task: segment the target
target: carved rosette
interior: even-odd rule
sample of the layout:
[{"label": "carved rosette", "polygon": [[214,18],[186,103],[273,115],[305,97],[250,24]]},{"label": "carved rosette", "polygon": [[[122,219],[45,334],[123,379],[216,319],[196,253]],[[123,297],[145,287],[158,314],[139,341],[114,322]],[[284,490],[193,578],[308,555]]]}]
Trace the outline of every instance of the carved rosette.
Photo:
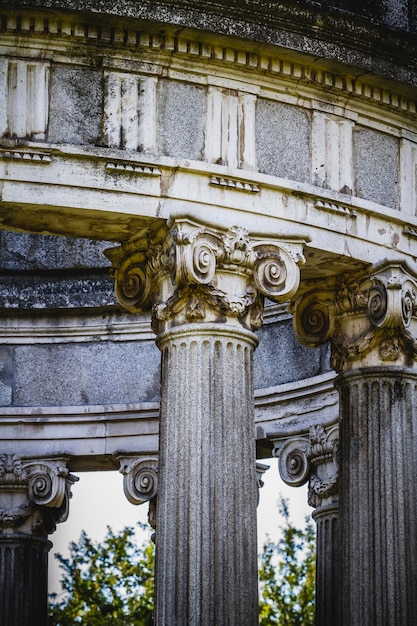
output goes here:
[{"label": "carved rosette", "polygon": [[[0,455],[0,494],[3,494],[0,512],[0,528],[12,530],[23,527],[29,521],[30,531],[52,533],[55,529],[56,523],[65,521],[68,517],[71,494],[71,487],[79,479],[70,474],[66,466],[67,458],[40,460],[24,460],[16,455]],[[6,506],[9,500],[10,506]]]},{"label": "carved rosette", "polygon": [[330,289],[308,291],[292,305],[295,334],[300,342],[309,347],[316,347],[331,339],[332,348],[332,367],[339,372],[355,366],[375,365],[382,362],[401,363],[409,363],[417,358],[416,330],[417,326],[417,281],[400,265],[387,265],[380,268],[369,277],[358,278],[346,276]]},{"label": "carved rosette", "polygon": [[263,299],[267,297],[277,302],[285,302],[293,296],[298,288],[300,274],[299,265],[304,262],[301,242],[250,239],[248,232],[243,227],[234,227],[226,233],[202,226],[184,218],[175,220],[170,230],[162,229],[155,235],[147,231],[118,248],[106,252],[113,265],[116,294],[120,303],[131,312],[138,312],[152,308],[154,332],[158,333],[171,327],[196,322],[216,322],[238,324],[250,329],[259,328],[262,323]]},{"label": "carved rosette", "polygon": [[338,466],[339,431],[337,425],[326,428],[321,424],[310,427],[308,436],[292,437],[276,445],[273,452],[274,456],[278,456],[278,465],[280,476],[286,484],[296,487],[303,485],[308,481],[309,485],[308,500],[309,504],[316,509],[327,503],[328,499],[337,496],[339,471]]}]

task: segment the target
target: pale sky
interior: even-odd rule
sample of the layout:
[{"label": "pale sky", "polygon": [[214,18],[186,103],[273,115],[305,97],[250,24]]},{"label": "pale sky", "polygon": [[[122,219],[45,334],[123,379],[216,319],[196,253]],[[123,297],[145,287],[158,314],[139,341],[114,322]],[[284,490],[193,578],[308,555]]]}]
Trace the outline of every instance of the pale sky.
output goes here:
[{"label": "pale sky", "polygon": [[[133,526],[139,521],[147,522],[148,504],[136,506],[128,502],[123,491],[123,476],[117,472],[92,472],[77,474],[81,479],[73,485],[69,519],[64,523],[57,525],[57,531],[49,537],[53,544],[49,557],[49,592],[60,592],[61,569],[53,555],[58,552],[68,556],[68,546],[71,541],[77,542],[83,529],[93,540],[103,540],[108,525],[116,532],[127,525]],[[295,488],[289,487],[283,483],[278,474],[276,458],[261,462],[271,467],[263,474],[264,485],[260,493],[260,503],[258,507],[258,554],[268,534],[273,541],[276,536],[278,527],[281,523],[279,518],[277,505],[280,495],[290,499],[290,512],[292,521],[298,526],[304,527],[304,517],[311,514],[312,510],[307,503],[307,486]]]}]

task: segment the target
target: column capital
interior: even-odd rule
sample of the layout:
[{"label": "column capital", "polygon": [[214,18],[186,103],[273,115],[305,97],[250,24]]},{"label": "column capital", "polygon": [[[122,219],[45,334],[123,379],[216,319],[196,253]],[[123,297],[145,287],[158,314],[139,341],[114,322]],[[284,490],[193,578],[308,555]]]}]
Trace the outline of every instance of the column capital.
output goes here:
[{"label": "column capital", "polygon": [[0,532],[7,534],[16,532],[33,534],[42,536],[54,532],[57,523],[65,521],[68,517],[69,511],[69,501],[71,497],[71,486],[79,479],[70,474],[66,466],[68,458],[64,457],[45,459],[23,459],[16,455],[3,453],[0,457],[0,493],[1,497],[0,520]]},{"label": "column capital", "polygon": [[262,324],[263,298],[267,297],[278,302],[289,300],[299,288],[299,266],[304,260],[301,241],[250,237],[248,231],[241,227],[233,227],[227,231],[200,224],[186,217],[171,220],[170,224],[156,232],[145,230],[128,242],[105,252],[113,266],[116,295],[120,303],[132,313],[152,309],[153,329],[157,334],[173,327],[196,322],[212,322],[244,327],[251,330],[259,328]]},{"label": "column capital", "polygon": [[123,476],[123,487],[125,495],[130,503],[137,505],[150,501],[157,496],[158,474],[158,460],[155,456],[150,457],[122,455],[117,455],[120,463],[120,472]]},{"label": "column capital", "polygon": [[308,434],[290,436],[275,442],[273,453],[278,459],[278,465],[280,476],[286,484],[296,487],[305,484],[308,480],[308,504],[316,509],[316,514],[322,507],[333,507],[338,505],[338,488],[339,466],[338,462],[339,440],[339,428],[337,424],[326,426],[319,424],[310,427]]},{"label": "column capital", "polygon": [[342,276],[333,282],[307,291],[292,304],[295,334],[301,343],[310,347],[316,347],[330,340],[332,345],[332,367],[339,372],[359,367],[367,367],[379,365],[397,365],[411,367],[417,358],[417,278],[404,264],[387,262],[374,267],[370,272]]},{"label": "column capital", "polygon": [[[156,507],[158,484],[158,458],[155,456],[148,457],[119,454],[118,458],[120,465],[119,471],[123,476],[123,487],[125,495],[129,502],[135,505],[139,505],[149,501],[148,518],[148,523],[155,532],[156,528]],[[155,533],[153,533],[152,540],[155,541]]]},{"label": "column capital", "polygon": [[264,486],[263,476],[265,472],[269,469],[269,466],[256,461],[256,470],[257,492],[258,498],[257,502],[259,506],[260,493],[260,489]]}]

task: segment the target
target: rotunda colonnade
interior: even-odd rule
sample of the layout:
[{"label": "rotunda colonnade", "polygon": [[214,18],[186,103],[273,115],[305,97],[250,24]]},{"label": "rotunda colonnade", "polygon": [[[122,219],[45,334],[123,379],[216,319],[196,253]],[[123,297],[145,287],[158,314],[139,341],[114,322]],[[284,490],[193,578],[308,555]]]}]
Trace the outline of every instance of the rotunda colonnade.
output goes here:
[{"label": "rotunda colonnade", "polygon": [[134,504],[150,501],[151,522],[156,529],[156,625],[257,624],[256,504],[263,459],[276,455],[282,479],[295,486],[308,482],[317,528],[317,625],[413,624],[417,593],[416,404],[417,240],[416,14],[410,2],[371,3],[364,8],[352,2],[211,2],[203,9],[197,2],[75,2],[21,0],[0,5],[0,309],[0,511],[1,623],[11,625],[45,624],[48,536],[68,515],[74,470],[121,469],[126,497]]}]

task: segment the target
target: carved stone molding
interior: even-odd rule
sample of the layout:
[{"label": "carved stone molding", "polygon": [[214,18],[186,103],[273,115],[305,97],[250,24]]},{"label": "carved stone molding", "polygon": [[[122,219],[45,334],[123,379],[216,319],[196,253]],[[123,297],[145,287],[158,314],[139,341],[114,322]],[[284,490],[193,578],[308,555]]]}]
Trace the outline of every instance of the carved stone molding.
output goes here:
[{"label": "carved stone molding", "polygon": [[[121,70],[126,60],[137,60],[137,51],[149,61],[156,55],[167,55],[168,62],[173,63],[173,52],[194,61],[198,57],[203,63],[215,64],[217,71],[220,63],[225,62],[228,66],[237,69],[258,70],[274,79],[278,77],[291,81],[300,89],[304,83],[309,89],[312,85],[344,96],[348,93],[361,100],[389,110],[396,110],[404,114],[414,116],[416,112],[416,98],[400,95],[394,90],[385,89],[366,81],[367,73],[362,79],[355,78],[307,63],[303,63],[298,59],[294,61],[277,52],[271,55],[244,49],[240,46],[231,47],[231,41],[224,45],[218,40],[212,44],[206,41],[180,30],[178,34],[155,32],[118,27],[114,28],[104,27],[95,21],[90,22],[73,15],[56,15],[38,14],[29,10],[16,12],[9,8],[2,15],[4,33],[15,35],[24,41],[24,37],[47,37],[49,49],[59,49],[62,40],[75,46],[78,52],[81,43],[117,46],[118,54],[112,56],[108,63],[116,69]],[[276,11],[282,11],[282,5],[277,5]],[[148,62],[148,71],[152,71],[152,65]]]},{"label": "carved stone molding", "polygon": [[71,497],[71,486],[79,479],[70,474],[66,466],[68,459],[64,457],[60,458],[36,460],[25,460],[14,454],[1,454],[0,459],[0,490],[2,506],[0,510],[0,531],[11,532],[16,530],[38,534],[48,534],[54,531],[56,523],[65,521],[68,517],[69,511],[69,501]]},{"label": "carved stone molding", "polygon": [[308,498],[309,505],[317,509],[324,505],[328,505],[330,500],[337,499],[339,469],[338,465],[339,431],[338,424],[326,428],[322,425],[310,426],[308,435],[290,437],[275,444],[273,455],[278,457],[278,466],[280,475],[286,484],[296,487],[304,484],[308,481],[309,485]]},{"label": "carved stone molding", "polygon": [[200,225],[186,218],[181,218],[174,221],[170,230],[162,229],[158,232],[142,231],[136,238],[117,248],[105,251],[114,268],[116,294],[120,303],[131,312],[139,312],[152,308],[154,332],[158,333],[171,327],[194,322],[227,322],[250,329],[259,328],[262,323],[263,298],[267,297],[276,302],[283,302],[295,295],[299,282],[299,265],[305,261],[302,252],[302,242],[251,238],[245,228],[235,227],[226,232]]},{"label": "carved stone molding", "polygon": [[299,298],[293,306],[295,334],[301,343],[310,347],[316,347],[330,340],[332,344],[332,367],[338,372],[357,366],[370,366],[388,362],[408,366],[417,358],[417,280],[406,268],[399,264],[387,264],[377,268],[367,276],[343,276],[337,284],[320,290],[311,290]]}]

